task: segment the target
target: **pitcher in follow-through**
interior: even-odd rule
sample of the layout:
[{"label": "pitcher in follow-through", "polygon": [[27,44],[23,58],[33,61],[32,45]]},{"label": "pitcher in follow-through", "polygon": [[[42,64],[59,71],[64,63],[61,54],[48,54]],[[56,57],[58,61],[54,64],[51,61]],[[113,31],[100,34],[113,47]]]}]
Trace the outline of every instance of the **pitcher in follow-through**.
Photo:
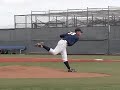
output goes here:
[{"label": "pitcher in follow-through", "polygon": [[44,48],[45,49],[50,53],[54,55],[56,55],[60,53],[62,55],[62,59],[68,70],[68,72],[76,72],[76,70],[71,68],[68,62],[67,53],[66,48],[68,47],[66,46],[71,46],[75,44],[79,39],[82,33],[83,33],[81,29],[80,28],[76,28],[75,31],[76,32],[70,32],[63,34],[60,35],[61,40],[59,40],[56,47],[54,48],[56,49],[53,49],[45,45],[44,42],[41,42],[34,45],[37,47]]}]

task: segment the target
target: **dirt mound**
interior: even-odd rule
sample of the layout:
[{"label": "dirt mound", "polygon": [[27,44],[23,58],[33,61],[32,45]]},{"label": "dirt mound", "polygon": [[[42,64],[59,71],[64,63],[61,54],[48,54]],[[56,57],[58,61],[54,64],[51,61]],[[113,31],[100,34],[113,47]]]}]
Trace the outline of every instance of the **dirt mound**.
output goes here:
[{"label": "dirt mound", "polygon": [[62,70],[58,69],[55,69],[44,67],[28,66],[4,66],[0,67],[0,78],[79,78],[94,77],[100,77],[111,76],[106,74],[92,73],[82,73],[76,72],[72,73],[70,72],[66,72]]}]

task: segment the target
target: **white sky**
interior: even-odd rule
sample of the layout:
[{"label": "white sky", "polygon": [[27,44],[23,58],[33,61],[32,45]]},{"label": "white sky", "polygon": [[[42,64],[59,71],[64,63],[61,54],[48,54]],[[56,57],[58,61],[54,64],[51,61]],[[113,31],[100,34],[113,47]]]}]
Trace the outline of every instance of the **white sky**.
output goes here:
[{"label": "white sky", "polygon": [[25,14],[30,14],[31,10],[33,11],[54,10],[58,10],[56,9],[61,10],[71,9],[75,9],[88,8],[86,7],[93,8],[107,8],[109,6],[120,6],[120,0],[0,0],[0,28],[12,28],[14,25],[14,15]]}]

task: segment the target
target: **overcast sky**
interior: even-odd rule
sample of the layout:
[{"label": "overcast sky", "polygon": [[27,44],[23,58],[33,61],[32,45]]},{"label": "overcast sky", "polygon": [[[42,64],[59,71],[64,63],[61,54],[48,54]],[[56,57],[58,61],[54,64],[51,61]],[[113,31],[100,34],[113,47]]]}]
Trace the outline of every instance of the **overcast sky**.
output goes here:
[{"label": "overcast sky", "polygon": [[0,0],[0,28],[10,28],[14,27],[14,15],[25,14],[30,14],[31,10],[34,11],[47,10],[45,11],[50,10],[58,10],[56,9],[60,10],[73,9],[78,9],[90,7],[91,8],[98,8],[98,7],[100,8],[104,7],[102,8],[107,8],[109,6],[120,6],[120,0]]}]

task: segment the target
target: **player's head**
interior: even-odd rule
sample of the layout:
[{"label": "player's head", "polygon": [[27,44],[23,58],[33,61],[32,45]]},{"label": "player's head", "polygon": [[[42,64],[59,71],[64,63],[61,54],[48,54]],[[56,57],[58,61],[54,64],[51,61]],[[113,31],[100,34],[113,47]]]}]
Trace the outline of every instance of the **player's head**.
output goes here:
[{"label": "player's head", "polygon": [[80,33],[84,33],[83,32],[80,28],[76,28],[75,31],[75,33],[79,36],[82,34]]}]

